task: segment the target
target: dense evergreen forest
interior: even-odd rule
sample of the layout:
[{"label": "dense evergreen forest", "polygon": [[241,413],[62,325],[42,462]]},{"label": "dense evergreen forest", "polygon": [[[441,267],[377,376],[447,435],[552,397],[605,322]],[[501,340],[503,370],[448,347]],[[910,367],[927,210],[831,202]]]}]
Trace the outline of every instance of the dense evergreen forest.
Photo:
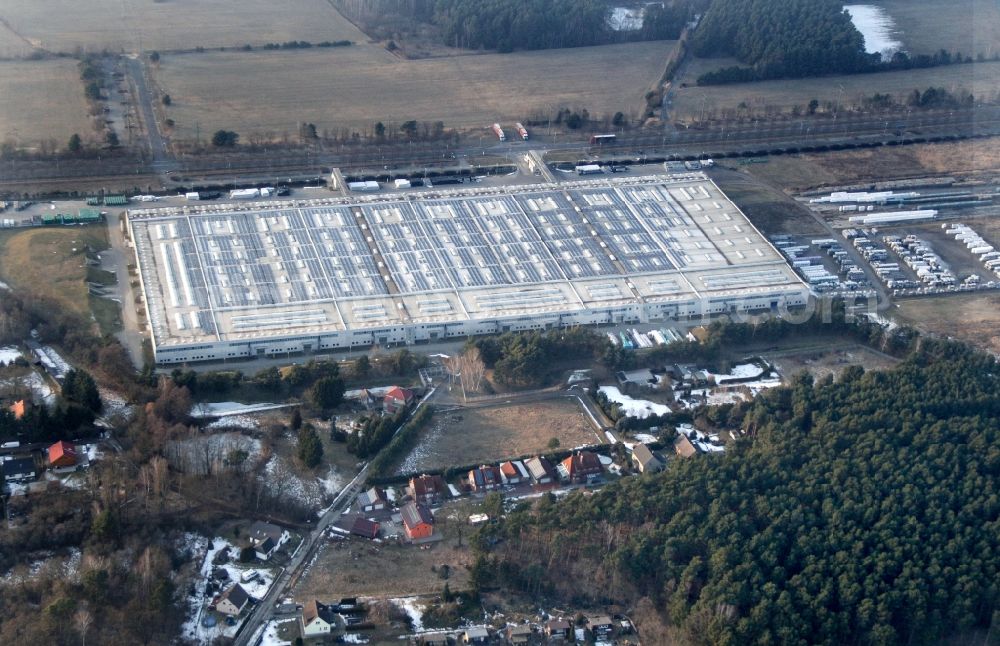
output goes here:
[{"label": "dense evergreen forest", "polygon": [[935,644],[945,636],[1000,624],[1000,368],[994,359],[960,345],[923,340],[907,360],[891,371],[866,373],[852,366],[837,381],[799,376],[787,387],[761,394],[750,407],[743,422],[749,436],[722,455],[672,461],[661,475],[624,479],[595,493],[521,504],[502,523],[483,529],[479,539],[481,555],[472,574],[479,586],[500,585],[531,594],[557,594],[573,599],[620,604],[649,596],[681,644]]},{"label": "dense evergreen forest", "polygon": [[770,78],[812,76],[835,73],[850,73],[864,70],[871,65],[871,56],[865,54],[863,37],[843,10],[843,3],[838,0],[715,0],[706,12],[692,39],[693,52],[699,56],[732,56],[753,67],[739,72],[747,77],[737,80],[752,80]]},{"label": "dense evergreen forest", "polygon": [[440,29],[442,43],[451,46],[470,49],[488,49],[503,52],[598,45],[629,40],[677,39],[685,25],[708,0],[677,0],[663,4],[647,5],[642,29],[616,32],[611,25],[612,4],[605,0],[335,0],[337,7],[352,19],[364,24],[369,30],[380,31],[378,23],[403,18],[436,25]]}]

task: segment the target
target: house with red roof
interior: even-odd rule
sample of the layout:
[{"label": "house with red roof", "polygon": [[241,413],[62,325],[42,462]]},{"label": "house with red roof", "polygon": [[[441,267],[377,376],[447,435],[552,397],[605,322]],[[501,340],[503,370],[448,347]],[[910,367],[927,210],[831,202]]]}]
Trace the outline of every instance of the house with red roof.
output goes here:
[{"label": "house with red roof", "polygon": [[573,454],[562,461],[559,466],[560,473],[567,481],[578,483],[586,482],[601,474],[604,471],[599,458],[595,453],[588,451],[578,451]]},{"label": "house with red roof", "polygon": [[395,386],[386,393],[383,398],[383,410],[389,414],[394,414],[406,408],[412,404],[415,398],[413,391],[397,386]]},{"label": "house with red roof", "polygon": [[48,448],[48,458],[50,467],[56,469],[73,467],[77,465],[78,461],[77,451],[73,445],[65,441],[59,441]]}]

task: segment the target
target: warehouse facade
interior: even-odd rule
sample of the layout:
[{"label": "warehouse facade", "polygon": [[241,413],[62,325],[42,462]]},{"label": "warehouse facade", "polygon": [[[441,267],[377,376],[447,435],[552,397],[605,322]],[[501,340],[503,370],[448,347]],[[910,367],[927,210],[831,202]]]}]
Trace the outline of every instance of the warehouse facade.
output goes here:
[{"label": "warehouse facade", "polygon": [[126,225],[134,247],[157,362],[165,364],[315,352],[391,344],[411,344],[465,336],[570,326],[645,322],[806,304],[810,293],[781,256],[709,178],[696,174],[605,179],[539,185],[231,205],[217,205],[129,211]]}]

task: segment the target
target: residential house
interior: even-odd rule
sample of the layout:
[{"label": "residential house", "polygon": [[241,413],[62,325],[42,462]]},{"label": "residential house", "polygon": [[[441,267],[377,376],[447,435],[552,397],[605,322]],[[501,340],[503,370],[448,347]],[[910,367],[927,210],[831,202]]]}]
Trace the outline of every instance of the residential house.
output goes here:
[{"label": "residential house", "polygon": [[501,477],[506,484],[515,485],[527,480],[529,477],[523,465],[518,461],[505,461],[500,466]]},{"label": "residential house", "polygon": [[385,491],[377,487],[373,487],[360,493],[357,498],[358,505],[361,510],[367,512],[385,509],[387,502]]},{"label": "residential house", "polygon": [[444,480],[440,475],[425,475],[411,478],[409,482],[410,493],[416,502],[430,505],[437,503],[444,499],[447,494],[448,489]]},{"label": "residential house", "polygon": [[265,561],[269,560],[273,555],[277,549],[277,544],[270,537],[266,537],[261,541],[253,542],[253,547],[255,555],[260,560]]},{"label": "residential house", "polygon": [[300,618],[302,636],[307,639],[317,637],[329,636],[337,626],[337,614],[333,606],[324,604],[316,600],[310,600],[303,605]]},{"label": "residential house", "polygon": [[572,633],[572,626],[567,620],[560,618],[558,619],[551,619],[546,622],[544,626],[544,632],[550,641],[567,641],[571,639]]},{"label": "residential house", "polygon": [[270,523],[262,522],[254,522],[249,529],[249,544],[253,548],[258,559],[266,561],[270,559],[274,553],[289,537],[289,533],[285,530],[278,526]]},{"label": "residential house", "polygon": [[249,603],[251,598],[247,592],[239,584],[235,584],[217,598],[214,604],[217,612],[231,616],[239,616]]},{"label": "residential house", "polygon": [[408,389],[395,386],[386,393],[383,398],[383,410],[390,415],[396,414],[398,411],[403,410],[412,404],[415,398],[413,391]]},{"label": "residential house", "polygon": [[529,473],[532,480],[535,484],[548,484],[554,482],[555,478],[555,472],[550,462],[544,457],[537,456],[527,459],[524,463]]},{"label": "residential house", "polygon": [[645,444],[639,443],[634,446],[632,450],[632,459],[640,473],[655,472],[662,470],[663,466],[662,462],[655,456]]},{"label": "residential house", "polygon": [[696,455],[698,452],[696,448],[691,442],[688,437],[680,433],[675,439],[673,444],[676,454],[681,457],[687,458]]},{"label": "residential house", "polygon": [[466,644],[484,644],[489,642],[489,630],[484,626],[474,626],[466,629],[463,634],[462,641]]},{"label": "residential house", "polygon": [[514,626],[509,626],[506,631],[506,638],[508,643],[513,645],[528,644],[533,634],[531,626],[527,624],[519,624]]},{"label": "residential house", "polygon": [[595,639],[608,637],[613,633],[614,629],[613,619],[606,615],[597,615],[599,616],[587,617],[587,627],[591,632]]},{"label": "residential house", "polygon": [[70,443],[63,441],[58,441],[49,447],[48,452],[49,466],[55,469],[74,467],[78,461],[78,456],[75,447]]},{"label": "residential house", "polygon": [[14,416],[15,420],[19,420],[23,418],[26,413],[28,405],[23,398],[15,402],[9,406],[9,410]]},{"label": "residential house", "polygon": [[586,482],[592,480],[603,473],[603,468],[597,454],[589,451],[578,451],[563,460],[560,464],[560,471],[569,482],[578,483]]},{"label": "residential house", "polygon": [[359,536],[368,539],[373,539],[378,536],[379,528],[379,524],[362,516],[356,514],[343,516],[333,525],[333,530],[342,534]]},{"label": "residential house", "polygon": [[474,492],[486,492],[496,490],[501,488],[503,483],[500,468],[495,466],[490,466],[484,465],[480,467],[470,470],[468,474],[468,478],[470,487]]},{"label": "residential house", "polygon": [[416,646],[449,646],[454,643],[455,637],[455,633],[448,631],[434,631],[432,632],[422,633],[412,638],[412,643]]},{"label": "residential house", "polygon": [[406,536],[411,540],[415,540],[429,538],[433,533],[433,527],[434,521],[432,513],[428,507],[420,503],[410,502],[403,506],[400,510]]},{"label": "residential house", "polygon": [[5,482],[28,482],[34,480],[36,476],[36,471],[34,459],[30,457],[8,459],[0,463]]}]

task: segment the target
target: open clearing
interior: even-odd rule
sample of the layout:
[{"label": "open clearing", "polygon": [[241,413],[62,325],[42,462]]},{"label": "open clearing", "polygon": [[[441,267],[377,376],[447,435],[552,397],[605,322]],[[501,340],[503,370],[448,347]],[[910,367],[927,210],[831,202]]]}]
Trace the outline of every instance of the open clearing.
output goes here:
[{"label": "open clearing", "polygon": [[1000,81],[1000,61],[971,64],[945,66],[926,69],[788,80],[780,80],[701,87],[693,85],[694,77],[684,79],[691,85],[685,88],[677,88],[673,94],[674,117],[683,120],[695,118],[705,111],[735,109],[743,102],[753,110],[762,111],[769,107],[788,111],[794,106],[805,107],[813,98],[821,102],[836,102],[845,105],[858,105],[862,97],[877,93],[888,93],[902,100],[914,89],[925,89],[930,86],[943,87],[951,91],[968,90],[978,97],[991,100],[997,96],[997,86]]},{"label": "open clearing", "polygon": [[[472,531],[466,519],[473,508],[468,504],[435,513],[435,532],[443,535],[444,539],[424,546],[400,545],[387,541],[379,544],[356,538],[333,542],[324,548],[292,591],[293,598],[300,603],[313,599],[325,599],[343,596],[393,597],[440,594],[446,582],[439,574],[442,565],[449,565],[448,586],[454,592],[468,589],[469,579],[468,566],[472,565],[473,558],[468,547],[468,539]],[[458,547],[459,532],[463,535],[462,547]],[[389,525],[389,531],[400,527]]]},{"label": "open clearing", "polygon": [[898,301],[896,312],[899,318],[919,329],[946,337],[956,338],[995,353],[1000,351],[1000,294],[992,291],[974,294],[966,294],[908,299]]},{"label": "open clearing", "polygon": [[237,2],[213,0],[90,0],[83,2],[72,0],[5,0],[0,6],[0,19],[5,20],[15,32],[38,47],[54,52],[97,51],[101,50],[135,52],[154,50],[188,49],[303,40],[311,42],[346,40],[362,42],[369,40],[325,0],[241,0]]},{"label": "open clearing", "polygon": [[862,366],[866,371],[890,369],[900,362],[863,346],[857,345],[840,349],[818,350],[814,352],[787,354],[772,358],[765,357],[776,365],[786,380],[803,371],[809,372],[817,381],[830,374],[836,378],[848,366]]},{"label": "open clearing", "polygon": [[[811,214],[807,208],[794,200],[777,188],[760,181],[746,173],[730,171],[721,168],[712,173],[712,178],[747,217],[753,225],[767,235],[784,234],[823,234],[824,230]],[[757,164],[756,166],[765,166],[768,164]]]},{"label": "open clearing", "polygon": [[767,157],[767,163],[747,165],[747,169],[754,175],[790,190],[804,190],[825,186],[837,186],[872,183],[873,179],[883,180],[972,173],[995,173],[1000,166],[1000,146],[992,139],[926,144],[845,151],[837,151],[818,154],[807,153],[792,155]]},{"label": "open clearing", "polygon": [[78,133],[86,140],[93,132],[87,113],[87,108],[75,61],[66,59],[34,61],[0,61],[0,140],[11,140],[33,146],[39,141],[53,139],[62,147],[73,133]]},{"label": "open clearing", "polygon": [[84,281],[87,275],[87,267],[85,263],[85,250],[88,245],[97,251],[108,247],[106,226],[102,224],[82,227],[46,228],[24,230],[0,234],[0,279],[12,287],[35,295],[52,299],[64,308],[75,312],[85,318],[90,318],[87,288]]},{"label": "open clearing", "polygon": [[433,416],[430,426],[421,433],[416,446],[397,469],[400,474],[482,462],[487,463],[510,457],[515,457],[546,450],[550,438],[557,438],[564,449],[597,442],[598,438],[591,423],[576,400],[565,398],[527,404],[496,405],[484,408],[461,409],[453,412],[438,412]]},{"label": "open clearing", "polygon": [[420,60],[401,60],[374,46],[286,51],[226,52],[165,57],[154,75],[162,91],[171,95],[173,102],[166,114],[176,122],[175,138],[194,139],[197,126],[205,134],[224,127],[245,134],[296,133],[300,122],[314,123],[320,130],[342,127],[365,128],[377,121],[398,124],[408,120],[444,122],[448,127],[480,126],[485,129],[496,120],[526,118],[536,111],[553,112],[560,107],[588,110],[595,117],[638,109],[646,89],[658,79],[673,40],[560,50],[463,56]]},{"label": "open clearing", "polygon": [[994,0],[876,0],[873,4],[883,7],[895,23],[897,36],[902,42],[906,51],[916,53],[933,53],[942,49],[967,55],[983,54],[989,57],[1000,50],[1000,5]]}]

